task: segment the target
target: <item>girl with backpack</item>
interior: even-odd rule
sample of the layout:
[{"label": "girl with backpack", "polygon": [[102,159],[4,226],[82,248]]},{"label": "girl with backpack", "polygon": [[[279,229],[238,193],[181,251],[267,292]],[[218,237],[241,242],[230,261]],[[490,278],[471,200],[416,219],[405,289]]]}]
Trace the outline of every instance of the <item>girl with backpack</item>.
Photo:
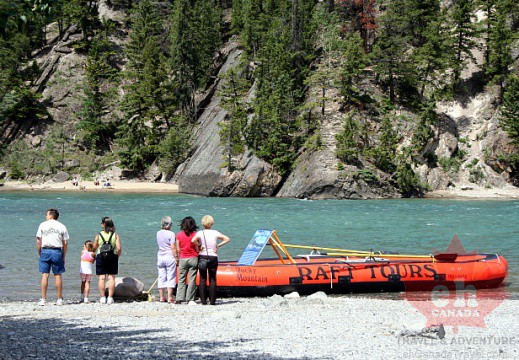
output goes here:
[{"label": "girl with backpack", "polygon": [[[100,304],[113,304],[114,302],[113,295],[115,291],[115,278],[118,273],[118,260],[122,251],[120,235],[115,232],[115,226],[113,220],[109,217],[103,217],[101,223],[102,231],[95,236],[93,251],[96,253],[96,273],[99,277]],[[106,297],[105,284],[107,282],[108,290],[108,298]]]}]

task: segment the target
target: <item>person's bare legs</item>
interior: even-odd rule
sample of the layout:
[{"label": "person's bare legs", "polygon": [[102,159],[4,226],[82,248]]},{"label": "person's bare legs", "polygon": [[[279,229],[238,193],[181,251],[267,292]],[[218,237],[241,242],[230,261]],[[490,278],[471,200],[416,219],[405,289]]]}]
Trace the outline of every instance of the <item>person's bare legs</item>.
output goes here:
[{"label": "person's bare legs", "polygon": [[99,278],[99,291],[101,298],[105,297],[105,277],[108,275],[100,275]]},{"label": "person's bare legs", "polygon": [[62,299],[63,298],[62,291],[62,278],[61,274],[59,275],[54,275],[55,280],[55,284],[57,293],[57,297],[58,299]]},{"label": "person's bare legs", "polygon": [[107,275],[109,279],[108,282],[108,297],[113,297],[115,290],[115,280],[116,276],[114,275]]},{"label": "person's bare legs", "polygon": [[158,288],[159,296],[160,303],[161,302],[165,302],[166,300],[164,296],[164,289],[162,288]]},{"label": "person's bare legs", "polygon": [[81,294],[83,295],[85,291],[85,287],[86,281],[82,281],[81,284]]},{"label": "person's bare legs", "polygon": [[41,297],[44,301],[46,298],[47,291],[48,285],[49,273],[42,273],[41,282]]},{"label": "person's bare legs", "polygon": [[90,281],[85,281],[84,284],[84,290],[83,292],[84,298],[88,298],[90,289]]},{"label": "person's bare legs", "polygon": [[168,302],[171,303],[173,302],[173,288],[168,288],[167,293],[168,298]]}]

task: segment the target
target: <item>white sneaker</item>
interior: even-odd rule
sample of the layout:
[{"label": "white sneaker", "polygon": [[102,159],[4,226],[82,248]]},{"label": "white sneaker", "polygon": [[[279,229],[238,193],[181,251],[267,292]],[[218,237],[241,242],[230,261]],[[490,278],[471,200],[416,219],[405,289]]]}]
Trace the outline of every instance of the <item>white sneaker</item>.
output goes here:
[{"label": "white sneaker", "polygon": [[45,306],[46,302],[46,300],[44,299],[40,299],[38,303],[38,306]]},{"label": "white sneaker", "polygon": [[106,304],[107,302],[107,301],[106,297],[101,297],[99,301],[100,304]]},{"label": "white sneaker", "polygon": [[192,300],[188,302],[188,305],[194,306],[192,305],[196,305],[198,304],[194,301]]},{"label": "white sneaker", "polygon": [[86,296],[83,300],[83,303],[88,304],[89,302],[89,300]]},{"label": "white sneaker", "polygon": [[108,297],[107,300],[107,302],[105,303],[109,304],[113,304],[114,302],[114,301],[113,297]]},{"label": "white sneaker", "polygon": [[60,306],[63,305],[63,300],[64,299],[61,298],[57,299],[56,304],[56,305]]}]

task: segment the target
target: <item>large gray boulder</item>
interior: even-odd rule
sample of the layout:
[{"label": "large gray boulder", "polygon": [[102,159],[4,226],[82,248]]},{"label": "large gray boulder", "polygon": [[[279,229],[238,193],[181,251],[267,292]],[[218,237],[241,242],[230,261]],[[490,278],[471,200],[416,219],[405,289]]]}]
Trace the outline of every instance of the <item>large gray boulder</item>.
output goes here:
[{"label": "large gray boulder", "polygon": [[66,181],[69,180],[70,176],[69,174],[63,171],[58,171],[54,177],[53,176],[52,180],[57,183],[61,183]]},{"label": "large gray boulder", "polygon": [[[114,297],[120,299],[133,299],[142,297],[143,292],[144,288],[144,284],[139,280],[135,278],[131,277],[116,277],[115,286],[116,284],[115,290]],[[106,293],[108,291],[106,286]]]}]

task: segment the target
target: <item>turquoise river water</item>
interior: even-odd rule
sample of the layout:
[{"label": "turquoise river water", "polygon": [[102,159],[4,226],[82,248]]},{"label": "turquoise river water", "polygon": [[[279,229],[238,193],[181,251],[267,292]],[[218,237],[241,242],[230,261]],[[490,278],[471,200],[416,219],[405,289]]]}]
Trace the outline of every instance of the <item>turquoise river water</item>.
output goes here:
[{"label": "turquoise river water", "polygon": [[[85,239],[92,239],[99,230],[100,219],[104,216],[112,216],[123,241],[123,254],[120,260],[119,276],[132,276],[141,280],[147,289],[156,278],[156,235],[162,215],[172,216],[175,224],[173,231],[178,231],[178,223],[184,216],[193,216],[198,222],[204,214],[210,214],[217,220],[214,228],[231,237],[231,243],[220,251],[220,260],[237,259],[256,230],[262,228],[276,229],[280,238],[286,243],[365,250],[379,250],[418,254],[431,254],[434,249],[445,250],[456,232],[467,250],[477,249],[481,253],[496,253],[504,255],[509,263],[508,291],[515,294],[519,293],[519,251],[518,247],[519,229],[519,201],[419,199],[352,201],[341,200],[309,201],[291,199],[264,198],[211,198],[165,194],[75,193],[40,192],[5,192],[0,192],[0,300],[38,299],[39,292],[38,260],[35,243],[35,235],[39,223],[44,221],[46,210],[52,207],[58,208],[61,215],[59,220],[67,226],[71,237],[64,278],[64,298],[79,300],[79,255]],[[52,279],[49,288],[49,299],[56,298]]]}]

